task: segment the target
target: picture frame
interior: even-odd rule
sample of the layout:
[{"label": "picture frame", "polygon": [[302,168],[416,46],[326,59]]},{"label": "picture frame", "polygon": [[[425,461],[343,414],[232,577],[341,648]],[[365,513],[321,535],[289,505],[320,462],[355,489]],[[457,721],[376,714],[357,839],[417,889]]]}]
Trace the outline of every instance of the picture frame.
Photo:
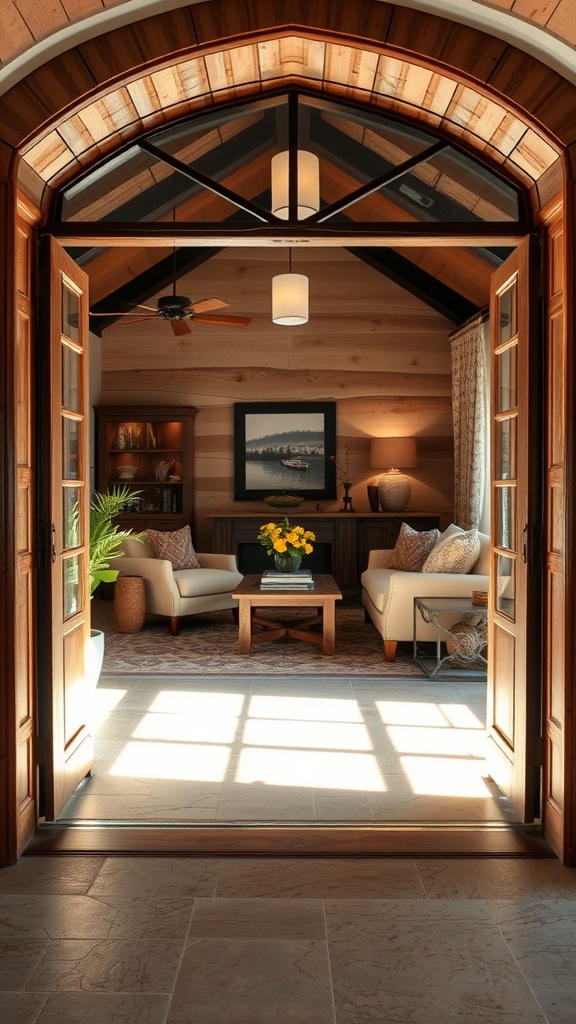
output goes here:
[{"label": "picture frame", "polygon": [[284,494],[297,495],[309,500],[334,500],[337,496],[335,456],[336,450],[336,403],[330,401],[288,402],[255,402],[234,404],[234,459],[235,501],[261,500],[271,495]]}]

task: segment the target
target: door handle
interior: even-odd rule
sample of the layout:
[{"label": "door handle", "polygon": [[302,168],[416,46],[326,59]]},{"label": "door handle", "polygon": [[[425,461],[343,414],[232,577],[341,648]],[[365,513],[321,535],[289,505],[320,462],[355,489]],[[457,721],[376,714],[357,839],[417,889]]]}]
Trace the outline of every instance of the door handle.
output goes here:
[{"label": "door handle", "polygon": [[57,554],[56,547],[56,528],[53,522],[51,525],[51,561],[53,565],[56,561]]},{"label": "door handle", "polygon": [[522,554],[523,563],[527,563],[527,541],[528,527],[528,523],[526,523],[523,529],[522,533],[523,537]]}]

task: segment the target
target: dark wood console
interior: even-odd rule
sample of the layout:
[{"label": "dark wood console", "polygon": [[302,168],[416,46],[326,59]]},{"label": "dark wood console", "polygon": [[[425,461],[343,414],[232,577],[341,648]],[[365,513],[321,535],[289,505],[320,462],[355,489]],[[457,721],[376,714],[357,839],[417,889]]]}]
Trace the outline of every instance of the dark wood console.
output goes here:
[{"label": "dark wood console", "polygon": [[[314,572],[332,574],[345,597],[349,599],[360,598],[360,575],[366,567],[370,549],[393,548],[402,522],[406,522],[414,529],[421,531],[439,527],[440,515],[421,512],[367,514],[357,513],[301,513],[296,509],[286,513],[291,521],[317,534],[313,553],[306,560],[306,565]],[[207,516],[212,522],[212,548],[213,552],[232,553],[236,555],[240,571],[245,575],[260,572],[271,566],[271,560],[257,540],[259,527],[265,522],[280,520],[284,516],[267,509],[262,512],[252,512],[232,514],[214,513]]]}]

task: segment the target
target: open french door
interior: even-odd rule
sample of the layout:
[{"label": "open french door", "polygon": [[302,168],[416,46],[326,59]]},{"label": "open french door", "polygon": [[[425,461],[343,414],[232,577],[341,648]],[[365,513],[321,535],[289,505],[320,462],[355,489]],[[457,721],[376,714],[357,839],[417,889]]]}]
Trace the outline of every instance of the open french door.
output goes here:
[{"label": "open french door", "polygon": [[488,765],[490,774],[511,801],[521,821],[528,822],[539,816],[541,745],[541,583],[540,546],[542,527],[542,438],[538,311],[534,269],[536,240],[528,237],[493,275],[491,295],[491,433],[492,439],[491,462],[492,580],[490,600],[488,695]]},{"label": "open french door", "polygon": [[41,733],[40,740],[40,814],[50,821],[58,815],[82,778],[90,771],[93,760],[93,740],[90,720],[91,698],[85,672],[85,655],[90,633],[90,604],[88,574],[89,504],[88,407],[88,278],[54,239],[47,240],[43,253],[45,289],[42,305],[43,325],[39,363],[41,369],[38,447],[41,470],[40,488],[41,564],[39,575],[39,615],[42,639],[38,649],[44,653],[38,668]]}]

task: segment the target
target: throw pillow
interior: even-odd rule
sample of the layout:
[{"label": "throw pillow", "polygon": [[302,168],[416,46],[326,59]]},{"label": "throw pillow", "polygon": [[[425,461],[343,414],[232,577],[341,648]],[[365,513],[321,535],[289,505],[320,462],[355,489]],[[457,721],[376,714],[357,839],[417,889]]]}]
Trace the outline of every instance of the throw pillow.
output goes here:
[{"label": "throw pillow", "polygon": [[168,559],[172,564],[174,570],[199,568],[200,564],[196,556],[192,542],[190,529],[188,525],[179,530],[171,532],[164,532],[147,529],[147,536],[153,549],[155,558]]},{"label": "throw pillow", "polygon": [[439,532],[436,528],[428,531],[415,531],[404,521],[401,525],[389,568],[405,571],[419,572],[429,554],[437,543],[439,536]]},{"label": "throw pillow", "polygon": [[422,567],[422,573],[469,573],[477,560],[480,552],[480,538],[476,529],[453,534],[438,542],[426,559]]}]

